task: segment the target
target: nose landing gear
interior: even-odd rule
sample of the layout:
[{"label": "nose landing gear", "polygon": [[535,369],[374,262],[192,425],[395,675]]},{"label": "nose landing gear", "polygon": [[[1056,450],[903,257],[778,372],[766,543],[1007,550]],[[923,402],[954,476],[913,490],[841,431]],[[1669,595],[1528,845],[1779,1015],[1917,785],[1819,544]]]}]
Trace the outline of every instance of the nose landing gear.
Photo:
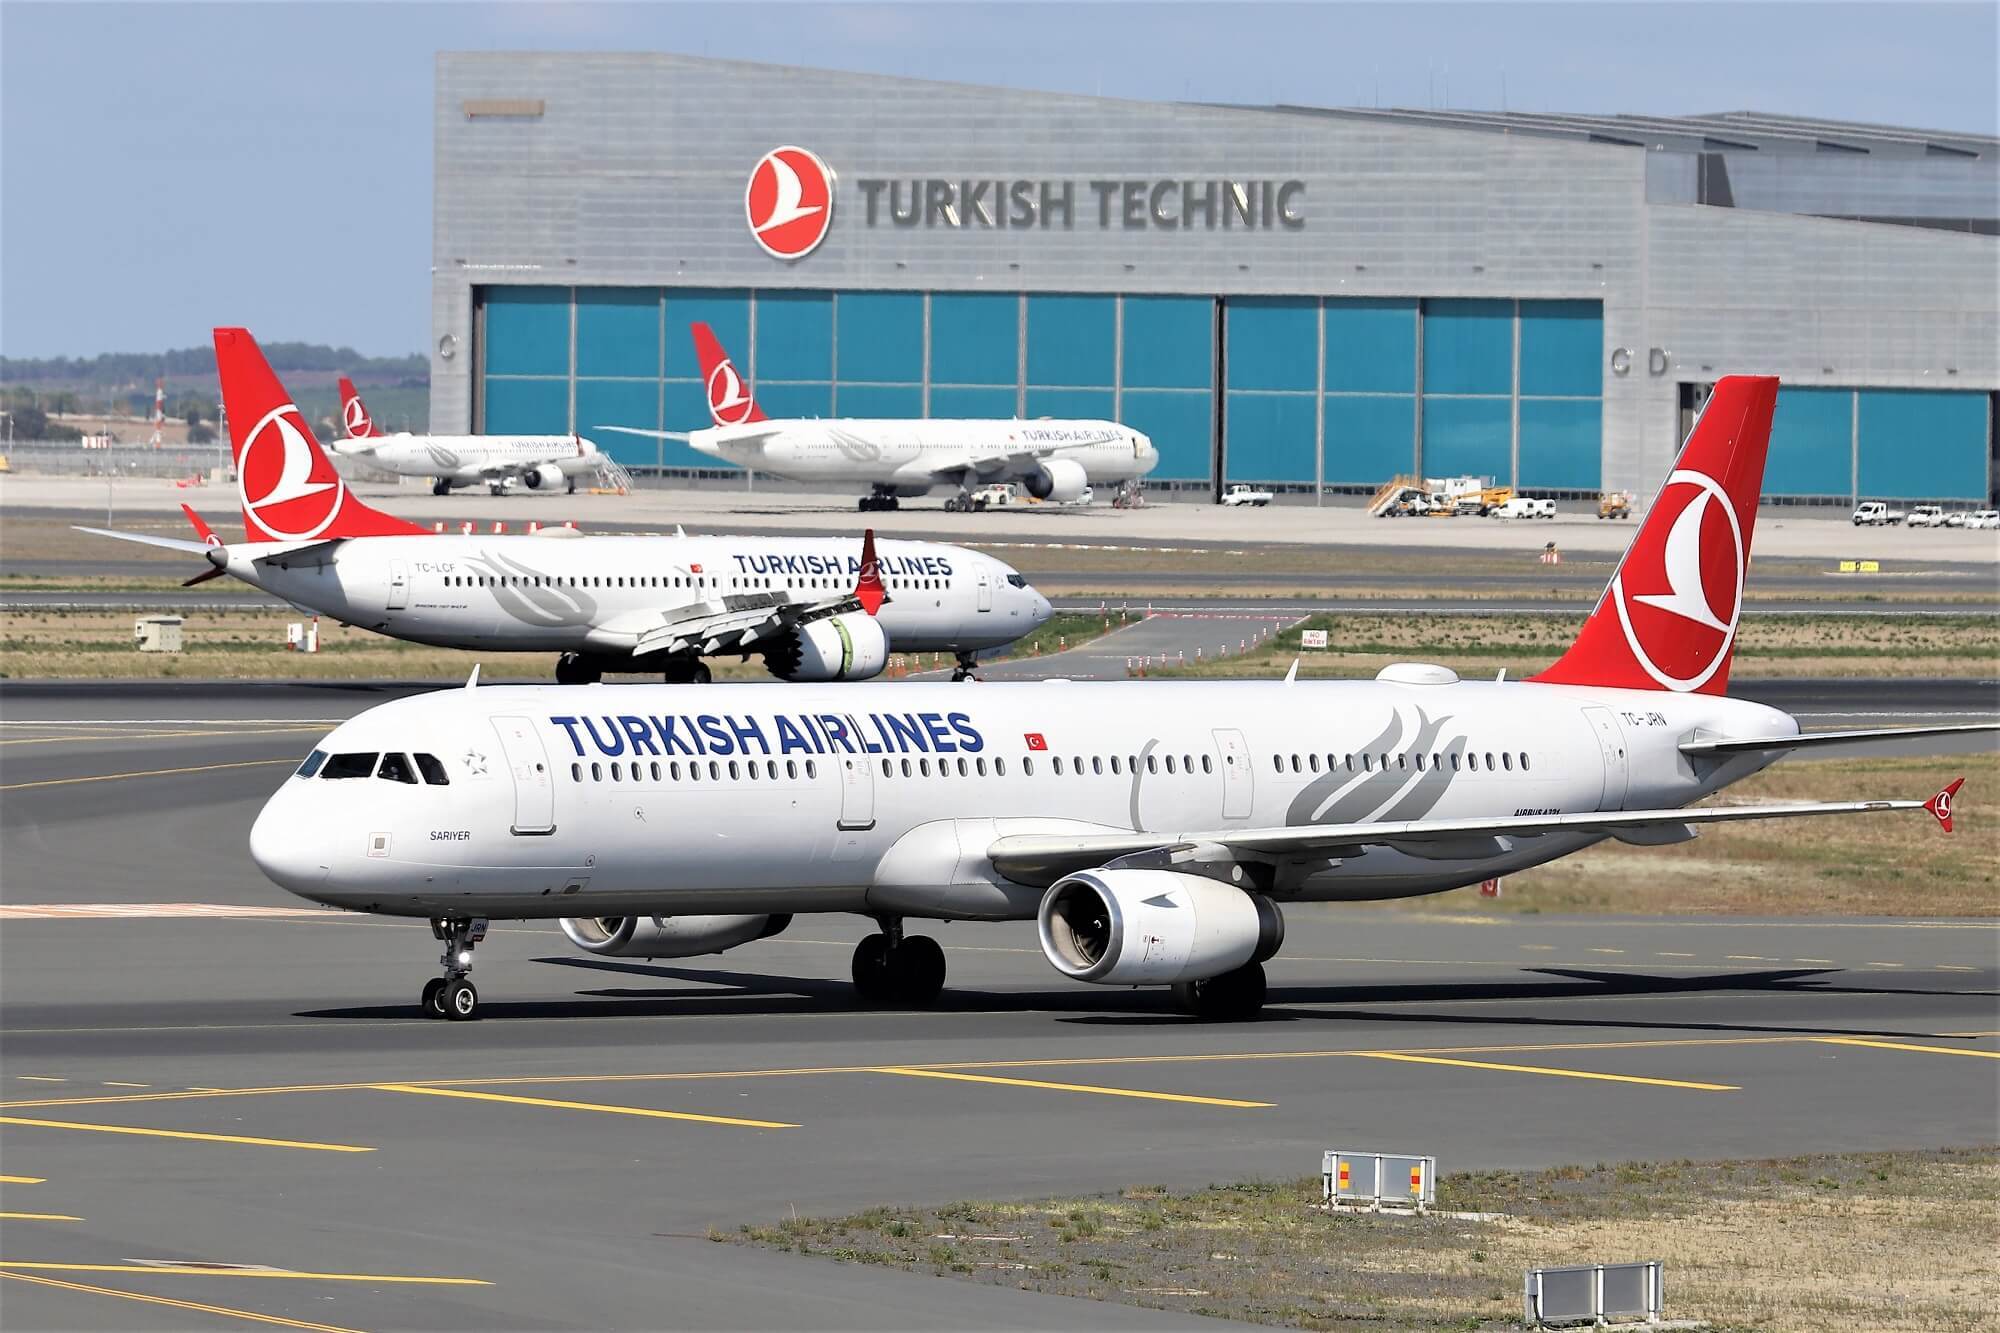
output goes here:
[{"label": "nose landing gear", "polygon": [[946,977],[946,961],[940,946],[928,936],[904,936],[900,917],[881,917],[882,932],[866,936],[855,949],[851,971],[858,998],[867,1005],[901,1004],[917,1008],[935,1003]]},{"label": "nose landing gear", "polygon": [[478,993],[469,979],[473,949],[487,934],[488,922],[485,918],[457,919],[433,918],[430,923],[434,936],[445,945],[440,960],[446,975],[429,980],[423,988],[420,1003],[424,1016],[461,1021],[477,1018]]},{"label": "nose landing gear", "polygon": [[975,674],[976,663],[975,653],[968,651],[963,651],[956,654],[957,663],[951,678],[955,682],[979,679]]}]

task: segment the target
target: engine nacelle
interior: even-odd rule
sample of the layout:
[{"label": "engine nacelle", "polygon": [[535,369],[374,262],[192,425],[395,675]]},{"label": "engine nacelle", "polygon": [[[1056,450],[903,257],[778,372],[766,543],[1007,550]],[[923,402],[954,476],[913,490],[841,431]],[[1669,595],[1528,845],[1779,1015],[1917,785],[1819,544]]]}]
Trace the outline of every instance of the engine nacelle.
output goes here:
[{"label": "engine nacelle", "polygon": [[561,468],[553,463],[545,462],[525,471],[522,480],[529,489],[552,489],[562,486],[565,479]]},{"label": "engine nacelle", "polygon": [[1051,459],[1043,462],[1036,471],[1026,476],[1023,482],[1030,494],[1039,500],[1065,503],[1079,499],[1088,485],[1088,477],[1082,465],[1070,459]]},{"label": "engine nacelle", "polygon": [[849,612],[801,624],[763,653],[771,673],[787,681],[846,681],[870,679],[885,670],[889,647],[885,632],[876,618],[860,612]]},{"label": "engine nacelle", "polygon": [[1038,913],[1039,938],[1047,958],[1058,970],[1072,979],[1108,985],[1164,984],[1211,978],[1274,955],[1283,943],[1283,917],[1271,899],[1205,877],[1153,869],[1103,869],[1072,874],[1054,884],[1044,895]]},{"label": "engine nacelle", "polygon": [[567,937],[584,952],[603,957],[646,958],[679,958],[718,953],[748,942],[778,934],[790,924],[790,915],[693,915],[669,916],[590,918],[564,918],[558,923]]}]

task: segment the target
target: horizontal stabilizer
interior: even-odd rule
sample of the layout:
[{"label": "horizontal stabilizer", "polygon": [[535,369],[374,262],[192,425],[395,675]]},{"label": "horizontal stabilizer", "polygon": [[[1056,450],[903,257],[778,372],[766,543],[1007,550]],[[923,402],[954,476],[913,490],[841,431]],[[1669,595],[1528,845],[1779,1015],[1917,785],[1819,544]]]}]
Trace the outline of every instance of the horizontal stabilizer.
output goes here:
[{"label": "horizontal stabilizer", "polygon": [[601,425],[593,428],[598,431],[623,434],[641,437],[686,442],[690,439],[690,433],[608,425]]},{"label": "horizontal stabilizer", "polygon": [[2000,732],[2000,722],[1933,726],[1822,731],[1783,736],[1741,739],[1700,739],[1681,742],[1680,752],[1692,756],[1779,752],[1827,746]]},{"label": "horizontal stabilizer", "polygon": [[73,530],[89,534],[205,556],[209,546],[203,542],[179,538],[77,526],[73,525]]}]

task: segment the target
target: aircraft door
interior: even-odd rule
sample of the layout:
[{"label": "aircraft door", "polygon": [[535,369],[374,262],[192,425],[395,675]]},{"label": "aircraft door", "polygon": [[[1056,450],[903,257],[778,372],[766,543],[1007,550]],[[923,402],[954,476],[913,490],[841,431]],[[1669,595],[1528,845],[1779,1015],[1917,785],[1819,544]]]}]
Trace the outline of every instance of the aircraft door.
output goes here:
[{"label": "aircraft door", "polygon": [[977,571],[977,611],[981,613],[990,613],[993,609],[993,589],[989,571],[982,566]]},{"label": "aircraft door", "polygon": [[515,799],[512,833],[525,836],[550,834],[555,831],[553,778],[542,741],[529,718],[522,716],[503,716],[493,720],[514,783]]},{"label": "aircraft door", "polygon": [[399,610],[407,607],[409,582],[407,562],[400,559],[392,559],[389,563],[389,581],[386,608],[390,610]]},{"label": "aircraft door", "polygon": [[1212,734],[1215,738],[1223,783],[1222,818],[1227,819],[1246,819],[1252,816],[1254,797],[1254,777],[1245,740],[1241,732],[1235,729],[1215,729]]},{"label": "aircraft door", "polygon": [[874,778],[866,756],[842,756],[837,774],[841,787],[841,802],[831,858],[835,862],[852,860],[862,857],[866,850],[866,840],[862,835],[875,827],[874,804]]},{"label": "aircraft door", "polygon": [[1603,767],[1603,787],[1598,809],[1608,811],[1623,809],[1628,789],[1629,766],[1627,746],[1620,724],[1608,708],[1592,706],[1582,710],[1591,725],[1602,755]]}]

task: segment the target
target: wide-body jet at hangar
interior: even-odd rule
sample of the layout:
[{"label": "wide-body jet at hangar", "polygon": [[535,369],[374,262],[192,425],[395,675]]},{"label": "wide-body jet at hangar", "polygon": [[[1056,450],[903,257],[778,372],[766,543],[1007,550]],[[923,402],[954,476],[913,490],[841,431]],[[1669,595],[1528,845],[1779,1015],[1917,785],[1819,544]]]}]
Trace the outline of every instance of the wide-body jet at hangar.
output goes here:
[{"label": "wide-body jet at hangar", "polygon": [[362,911],[428,917],[445,945],[442,974],[424,990],[425,1011],[469,1018],[479,1004],[466,972],[489,918],[560,918],[571,941],[592,954],[648,958],[714,953],[782,929],[799,912],[859,912],[882,924],[854,954],[853,979],[865,1000],[925,1003],[943,984],[944,954],[929,938],[903,933],[906,920],[1037,920],[1045,956],[1066,977],[1108,985],[1172,985],[1187,1008],[1209,1016],[1246,1016],[1264,1002],[1263,962],[1281,947],[1286,903],[1392,898],[1440,892],[1542,864],[1609,838],[1643,846],[1684,842],[1712,822],[1929,810],[1948,833],[1958,782],[1927,799],[1690,806],[1801,747],[1995,727],[1991,725],[1803,735],[1787,713],[1726,695],[1777,381],[1737,377],[1721,381],[1606,591],[1563,657],[1530,681],[1465,682],[1440,665],[1396,664],[1369,681],[1035,683],[954,689],[908,682],[848,690],[814,686],[471,688],[383,704],[335,728],[270,800],[251,833],[251,855],[276,883],[310,900]]},{"label": "wide-body jet at hangar", "polygon": [[454,488],[486,484],[495,496],[518,484],[532,490],[575,492],[578,478],[590,478],[609,469],[609,460],[591,440],[580,435],[417,435],[406,432],[386,433],[379,429],[349,377],[339,377],[344,435],[334,442],[335,451],[396,475],[433,478],[433,494],[446,495]]},{"label": "wide-body jet at hangar", "polygon": [[226,545],[195,518],[201,541],[84,529],[200,555],[214,567],[193,582],[227,573],[310,611],[407,641],[480,651],[560,653],[558,683],[589,683],[607,672],[654,672],[684,683],[708,680],[704,657],[761,655],[775,675],[794,680],[857,680],[881,673],[891,652],[948,652],[958,657],[958,676],[969,674],[975,653],[1013,641],[1048,620],[1050,604],[1012,568],[988,555],[945,544],[824,538],[582,536],[567,528],[520,535],[443,535],[371,508],[346,486],[246,330],[217,329],[215,339],[237,470],[246,542]]},{"label": "wide-body jet at hangar", "polygon": [[899,497],[922,496],[942,487],[954,490],[947,509],[972,508],[971,492],[985,485],[1012,481],[1036,498],[1068,503],[1098,485],[1133,486],[1158,464],[1158,454],[1148,436],[1113,421],[1073,419],[769,419],[707,324],[691,325],[713,425],[693,432],[657,431],[633,427],[597,426],[596,430],[683,441],[698,451],[738,466],[790,480],[869,488],[858,504],[862,511],[897,508]]}]

